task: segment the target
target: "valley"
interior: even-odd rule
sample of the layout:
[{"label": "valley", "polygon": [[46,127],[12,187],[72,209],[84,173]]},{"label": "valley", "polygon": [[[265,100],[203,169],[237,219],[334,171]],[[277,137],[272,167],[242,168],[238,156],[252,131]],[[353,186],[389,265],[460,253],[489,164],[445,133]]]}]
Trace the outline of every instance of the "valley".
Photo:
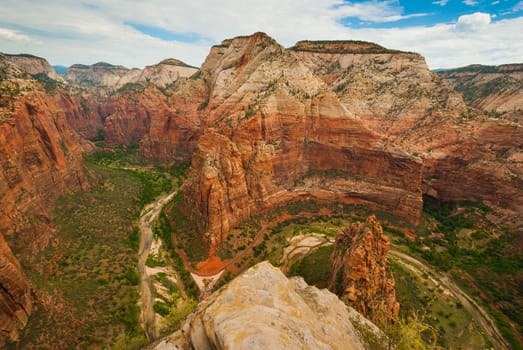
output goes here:
[{"label": "valley", "polygon": [[[458,70],[436,74],[429,71],[421,55],[389,49],[371,43],[347,41],[301,41],[287,49],[262,32],[225,40],[212,48],[200,69],[171,58],[140,70],[105,63],[72,66],[64,77],[57,74],[43,58],[1,54],[0,147],[6,156],[0,159],[0,189],[6,204],[0,211],[0,227],[9,247],[1,250],[0,271],[8,271],[1,301],[8,305],[0,319],[7,349],[137,349],[160,344],[221,344],[231,333],[219,327],[237,322],[227,307],[240,310],[251,296],[237,294],[245,287],[264,306],[272,284],[264,276],[274,278],[290,296],[287,316],[320,313],[333,332],[349,332],[354,348],[442,349],[523,349],[523,341],[523,157],[523,128],[518,93],[520,66]],[[340,313],[353,315],[334,326],[316,302],[321,299]],[[506,74],[510,84],[493,93],[490,75]],[[263,318],[258,334],[277,332]],[[326,340],[308,323],[318,345]],[[254,331],[243,336],[263,344]],[[288,327],[298,334],[301,328],[289,321]],[[509,99],[516,107],[503,110]],[[339,299],[349,306],[338,310]]]}]

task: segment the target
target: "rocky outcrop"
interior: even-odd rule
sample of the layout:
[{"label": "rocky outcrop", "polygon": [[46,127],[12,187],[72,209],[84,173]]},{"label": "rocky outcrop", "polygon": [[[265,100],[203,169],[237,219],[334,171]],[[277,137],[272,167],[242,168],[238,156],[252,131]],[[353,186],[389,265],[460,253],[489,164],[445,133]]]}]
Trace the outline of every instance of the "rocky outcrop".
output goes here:
[{"label": "rocky outcrop", "polygon": [[155,65],[145,67],[143,70],[135,69],[130,70],[124,67],[101,63],[90,66],[74,65],[69,69],[66,79],[74,86],[78,85],[87,88],[88,92],[80,91],[76,93],[58,97],[58,101],[66,112],[68,120],[74,128],[86,138],[93,139],[104,133],[106,145],[123,145],[140,144],[139,154],[146,159],[169,163],[176,161],[188,162],[199,136],[200,120],[198,108],[206,99],[205,84],[186,79],[199,70],[175,59],[166,59]]},{"label": "rocky outcrop", "polygon": [[459,95],[446,85],[437,75],[430,72],[423,57],[419,54],[387,49],[372,43],[349,41],[316,42],[304,41],[296,44],[292,49],[295,55],[333,90],[347,109],[360,117],[371,130],[390,136],[401,135],[418,125],[431,113],[437,111],[439,115],[456,116],[466,109]]},{"label": "rocky outcrop", "polygon": [[180,331],[156,343],[151,349],[160,350],[182,349],[186,350],[232,349],[364,349],[364,340],[355,329],[353,323],[359,322],[372,332],[380,333],[375,326],[347,307],[332,293],[309,286],[300,278],[287,279],[282,273],[267,262],[263,262],[251,268],[203,301],[184,323]]},{"label": "rocky outcrop", "polygon": [[202,79],[207,83],[209,94],[208,103],[202,113],[206,124],[193,157],[188,182],[184,186],[186,212],[193,217],[201,232],[206,232],[212,245],[220,244],[230,229],[253,214],[298,199],[312,198],[317,200],[362,203],[389,211],[416,222],[421,208],[421,183],[422,165],[420,160],[384,146],[385,140],[368,129],[344,107],[337,97],[322,80],[318,78],[293,54],[262,33],[226,40],[221,45],[213,47],[202,68]]},{"label": "rocky outcrop", "polygon": [[65,76],[65,80],[69,82],[85,88],[94,87],[115,87],[123,76],[129,73],[129,69],[120,65],[114,65],[104,62],[100,62],[92,65],[77,64],[70,66]]},{"label": "rocky outcrop", "polygon": [[387,254],[389,250],[389,240],[384,234],[381,226],[374,216],[370,216],[365,223],[361,222],[352,223],[350,227],[338,233],[336,237],[334,248],[330,258],[332,263],[332,273],[328,288],[366,317],[376,322],[385,322],[397,320],[400,305],[396,300],[395,287],[395,281],[387,259]]},{"label": "rocky outcrop", "polygon": [[[25,325],[31,310],[31,297],[29,291],[29,285],[12,251],[30,261],[33,254],[48,245],[53,232],[50,222],[50,207],[59,194],[81,188],[87,188],[87,183],[84,174],[82,152],[90,149],[90,144],[82,142],[77,133],[72,130],[67,122],[63,111],[35,80],[28,79],[24,67],[0,60],[0,66],[4,78],[0,82],[0,153],[0,202],[0,292],[0,343],[7,338],[15,339],[17,329]],[[10,244],[10,248],[4,243],[4,236]]]},{"label": "rocky outcrop", "polygon": [[508,114],[518,118],[521,123],[523,119],[523,64],[505,64],[507,65],[494,66],[472,65],[455,69],[441,71],[437,73],[450,84],[454,89],[462,94],[465,101],[471,106],[489,111]]},{"label": "rocky outcrop", "polygon": [[142,70],[141,70],[139,75],[130,74],[123,77],[118,85],[123,85],[130,82],[148,82],[157,86],[164,88],[176,82],[181,78],[188,78],[197,72],[198,68],[190,66],[179,60],[171,58],[170,59],[166,59],[155,65],[147,66]]},{"label": "rocky outcrop", "polygon": [[29,283],[21,268],[19,263],[13,255],[10,249],[4,240],[3,236],[0,233],[0,346],[4,345],[7,339],[15,340],[18,336],[17,330],[25,326],[32,311],[32,302],[31,291]]},{"label": "rocky outcrop", "polygon": [[[429,71],[422,56],[416,54],[385,49],[374,44],[349,41],[332,42],[299,42],[292,49],[295,55],[333,90],[347,109],[356,115],[369,129],[386,136],[388,144],[420,158],[424,165],[423,188],[425,193],[444,201],[475,200],[486,201],[495,206],[511,209],[516,215],[520,215],[523,202],[520,179],[523,172],[523,165],[521,161],[523,128],[520,117],[505,117],[509,120],[494,119],[478,110],[469,110],[458,93],[436,74]],[[521,73],[517,65],[500,66],[500,71],[505,70],[513,80]],[[446,79],[456,88],[458,80]],[[499,138],[493,135],[506,135],[504,141]]]},{"label": "rocky outcrop", "polygon": [[27,54],[20,54],[16,55],[4,54],[0,53],[0,61],[8,61],[19,68],[23,72],[32,75],[43,74],[47,76],[52,79],[59,81],[63,81],[63,79],[54,69],[48,62],[48,61],[43,58]]},{"label": "rocky outcrop", "polygon": [[[112,65],[107,63],[101,62],[91,65],[87,65],[75,64],[69,68],[65,78],[68,82],[87,88],[104,88],[109,92],[124,88],[127,84],[153,84],[163,88],[175,82],[180,78],[188,78],[199,70],[190,66],[181,61],[174,59],[166,59],[155,65],[147,66],[143,70],[135,68],[131,69],[118,65]],[[132,85],[127,85],[130,89]]]}]

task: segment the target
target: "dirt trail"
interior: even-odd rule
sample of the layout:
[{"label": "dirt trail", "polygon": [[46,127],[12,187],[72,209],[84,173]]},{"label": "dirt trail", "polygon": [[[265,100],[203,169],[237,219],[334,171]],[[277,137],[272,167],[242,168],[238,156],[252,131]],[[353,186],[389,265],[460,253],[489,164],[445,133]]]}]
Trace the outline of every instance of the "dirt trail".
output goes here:
[{"label": "dirt trail", "polygon": [[420,261],[404,253],[394,249],[390,249],[389,254],[398,258],[406,265],[412,265],[412,267],[428,274],[435,280],[454,295],[472,315],[477,322],[478,322],[488,335],[491,342],[496,350],[508,350],[509,347],[493,321],[485,310],[479,305],[460,288],[446,275],[438,272]]},{"label": "dirt trail", "polygon": [[139,251],[138,270],[140,277],[141,312],[141,321],[143,324],[146,335],[149,341],[153,341],[159,337],[159,332],[156,326],[155,313],[153,309],[154,300],[153,289],[150,277],[147,271],[146,263],[150,250],[153,239],[153,234],[151,225],[158,216],[162,209],[172,198],[178,191],[158,197],[155,201],[145,206],[141,213],[139,222],[141,237]]}]

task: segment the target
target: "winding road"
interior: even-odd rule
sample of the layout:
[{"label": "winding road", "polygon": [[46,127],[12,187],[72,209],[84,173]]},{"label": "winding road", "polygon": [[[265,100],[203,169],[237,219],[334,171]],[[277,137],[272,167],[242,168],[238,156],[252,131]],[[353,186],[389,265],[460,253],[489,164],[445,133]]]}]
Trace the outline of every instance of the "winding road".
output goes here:
[{"label": "winding road", "polygon": [[508,350],[509,347],[495,324],[486,311],[460,288],[446,275],[436,271],[422,262],[406,254],[395,249],[390,249],[389,254],[400,259],[405,265],[410,265],[422,272],[426,272],[435,280],[444,287],[448,289],[462,304],[472,315],[477,322],[478,322],[488,335],[491,342],[495,350]]},{"label": "winding road", "polygon": [[150,250],[153,239],[152,225],[165,205],[170,201],[177,191],[172,192],[172,193],[158,197],[155,201],[145,206],[141,213],[139,223],[141,236],[139,250],[138,270],[140,278],[141,312],[141,320],[143,324],[146,335],[149,341],[153,341],[159,337],[159,331],[156,326],[155,313],[153,308],[154,302],[154,297],[153,288],[149,274],[147,272],[146,263]]}]

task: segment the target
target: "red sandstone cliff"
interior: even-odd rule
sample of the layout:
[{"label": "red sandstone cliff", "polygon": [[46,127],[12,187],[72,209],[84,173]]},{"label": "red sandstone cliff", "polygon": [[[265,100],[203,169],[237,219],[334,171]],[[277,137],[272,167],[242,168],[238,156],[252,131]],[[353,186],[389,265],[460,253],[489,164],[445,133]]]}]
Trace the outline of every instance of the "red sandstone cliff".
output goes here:
[{"label": "red sandstone cliff", "polygon": [[[0,70],[4,78],[0,81],[0,154],[0,192],[2,205],[0,209],[0,301],[3,305],[0,309],[0,343],[6,339],[16,337],[16,330],[25,324],[31,311],[31,301],[29,285],[11,251],[29,258],[34,252],[46,247],[52,234],[50,222],[49,209],[59,194],[87,186],[84,176],[82,153],[91,145],[82,142],[78,134],[72,130],[66,120],[64,112],[36,81],[27,78],[22,68],[8,61],[0,61]],[[2,236],[6,237],[11,246],[11,250],[5,243]]]},{"label": "red sandstone cliff", "polygon": [[[368,128],[387,137],[389,144],[422,159],[424,165],[423,188],[425,193],[444,201],[474,200],[485,201],[492,205],[512,210],[515,215],[521,216],[523,205],[523,193],[521,183],[523,176],[523,128],[521,121],[496,119],[483,112],[467,108],[458,93],[452,90],[437,74],[430,72],[421,55],[388,50],[373,43],[349,42],[299,42],[291,50],[334,91],[347,109],[357,115]],[[521,77],[521,69],[513,65],[504,66],[511,81]],[[474,79],[493,81],[500,74],[501,68],[493,76],[480,78],[474,73]]]},{"label": "red sandstone cliff", "polygon": [[17,339],[18,335],[17,330],[25,326],[32,311],[32,298],[29,284],[21,268],[19,263],[13,255],[9,247],[4,240],[3,236],[0,233],[0,347],[4,345],[6,339]]},{"label": "red sandstone cliff", "polygon": [[387,259],[390,244],[387,238],[383,233],[381,226],[374,216],[370,216],[365,223],[361,222],[354,223],[348,228],[337,234],[333,252],[330,257],[332,264],[332,275],[328,288],[365,316],[377,323],[397,319],[400,306],[396,299],[394,278]]},{"label": "red sandstone cliff", "polygon": [[[201,232],[206,232],[212,244],[220,244],[230,229],[255,213],[301,198],[314,198],[318,200],[360,203],[381,208],[416,222],[421,208],[421,162],[398,151],[386,149],[384,139],[368,129],[344,107],[335,94],[294,55],[261,32],[251,36],[235,38],[213,47],[202,68],[202,78],[207,84],[209,92],[208,104],[202,114],[205,126],[196,151],[193,156],[189,178],[184,187],[186,212],[193,217]],[[326,174],[333,169],[338,169],[340,175],[326,181],[321,172]]]}]

